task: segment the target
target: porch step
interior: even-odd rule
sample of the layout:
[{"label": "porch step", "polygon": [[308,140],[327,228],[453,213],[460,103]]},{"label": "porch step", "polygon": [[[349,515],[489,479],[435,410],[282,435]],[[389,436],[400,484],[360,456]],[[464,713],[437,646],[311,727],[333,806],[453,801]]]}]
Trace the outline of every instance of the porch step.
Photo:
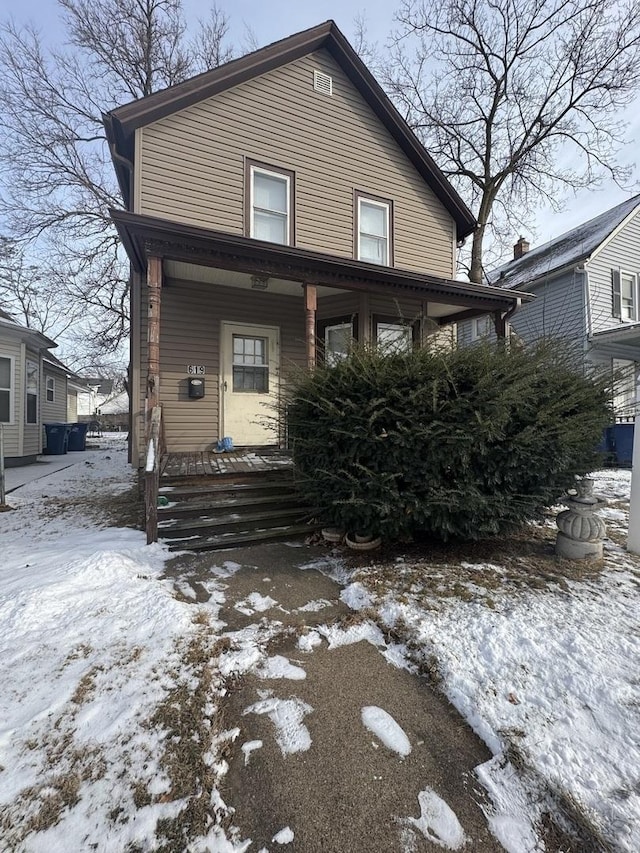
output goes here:
[{"label": "porch step", "polygon": [[251,512],[246,510],[241,513],[234,513],[224,512],[212,517],[200,517],[181,520],[169,520],[159,523],[159,533],[166,538],[183,538],[191,536],[196,533],[229,533],[236,530],[261,529],[268,527],[296,524],[307,520],[312,515],[310,511],[300,507],[299,501],[297,507],[281,508],[272,508],[266,511]]},{"label": "porch step", "polygon": [[234,483],[222,482],[217,478],[210,480],[204,486],[202,477],[193,484],[187,483],[173,486],[162,484],[160,488],[160,493],[173,503],[190,501],[199,502],[211,499],[220,499],[236,497],[257,498],[264,496],[270,496],[285,495],[292,492],[294,486],[291,478],[282,481],[267,479],[263,476],[255,479],[251,483]]},{"label": "porch step", "polygon": [[207,498],[182,500],[174,504],[171,494],[164,495],[172,502],[170,506],[158,508],[158,519],[199,518],[218,517],[226,512],[267,511],[271,509],[300,508],[300,496],[290,491],[284,492],[277,492],[273,494],[240,494],[236,497],[226,494],[220,497],[213,495]]},{"label": "porch step", "polygon": [[321,525],[317,523],[310,523],[252,530],[208,536],[204,536],[182,541],[173,541],[169,546],[169,551],[177,551],[188,550],[197,552],[218,550],[273,541],[278,541],[305,537],[320,529]]},{"label": "porch step", "polygon": [[223,476],[201,477],[191,480],[176,478],[174,484],[168,484],[164,477],[161,482],[160,494],[169,500],[169,506],[158,508],[158,536],[170,542],[170,550],[212,550],[308,535],[319,527],[312,521],[314,512],[297,493],[291,472],[263,471],[243,476],[242,482],[231,482]]}]

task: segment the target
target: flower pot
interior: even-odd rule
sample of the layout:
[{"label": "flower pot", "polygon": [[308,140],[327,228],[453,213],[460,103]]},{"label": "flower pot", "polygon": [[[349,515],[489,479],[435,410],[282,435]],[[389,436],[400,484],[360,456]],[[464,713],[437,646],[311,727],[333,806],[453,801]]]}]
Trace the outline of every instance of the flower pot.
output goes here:
[{"label": "flower pot", "polygon": [[325,541],[332,543],[339,543],[343,540],[345,535],[345,531],[339,528],[332,527],[328,527],[322,529],[321,533]]},{"label": "flower pot", "polygon": [[349,548],[355,551],[371,551],[380,547],[381,543],[381,537],[374,538],[370,537],[366,537],[366,541],[357,541],[357,534],[350,535],[348,533],[345,538],[345,542]]}]

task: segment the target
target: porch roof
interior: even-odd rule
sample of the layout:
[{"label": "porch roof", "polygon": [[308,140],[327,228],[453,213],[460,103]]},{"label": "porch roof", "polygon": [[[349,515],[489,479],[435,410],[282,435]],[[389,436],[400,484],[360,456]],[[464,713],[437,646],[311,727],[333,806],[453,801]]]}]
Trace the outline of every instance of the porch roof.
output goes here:
[{"label": "porch roof", "polygon": [[595,345],[610,345],[621,346],[632,350],[629,354],[629,358],[636,359],[640,350],[640,322],[626,323],[619,328],[601,331],[593,333],[591,337],[591,343]]},{"label": "porch roof", "polygon": [[148,257],[154,256],[169,260],[182,261],[218,268],[336,288],[389,295],[405,295],[458,307],[456,312],[439,319],[441,323],[480,313],[508,310],[522,301],[530,301],[536,297],[531,294],[497,287],[441,278],[404,269],[387,267],[300,248],[265,242],[243,236],[224,233],[140,214],[111,210],[111,215],[133,266],[141,274],[146,274]]}]

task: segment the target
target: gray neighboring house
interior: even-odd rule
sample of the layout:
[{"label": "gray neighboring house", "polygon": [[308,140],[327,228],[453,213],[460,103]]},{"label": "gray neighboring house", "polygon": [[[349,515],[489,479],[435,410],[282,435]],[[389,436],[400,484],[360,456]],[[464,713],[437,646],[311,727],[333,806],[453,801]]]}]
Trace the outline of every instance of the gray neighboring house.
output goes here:
[{"label": "gray neighboring house", "polygon": [[[545,244],[530,250],[527,242],[521,237],[514,247],[514,259],[490,272],[487,277],[490,284],[535,294],[537,298],[521,307],[511,320],[511,328],[523,341],[532,342],[541,338],[559,338],[572,342],[581,354],[585,368],[608,368],[621,372],[623,379],[617,383],[613,402],[618,420],[629,419],[633,414],[636,380],[640,366],[640,195],[637,195]],[[458,344],[466,345],[492,333],[489,315],[458,323]]]},{"label": "gray neighboring house", "polygon": [[21,324],[0,308],[0,422],[3,426],[5,463],[7,467],[32,463],[43,450],[44,436],[43,424],[52,421],[64,421],[75,420],[73,407],[78,379],[49,351],[58,345],[46,336]]}]

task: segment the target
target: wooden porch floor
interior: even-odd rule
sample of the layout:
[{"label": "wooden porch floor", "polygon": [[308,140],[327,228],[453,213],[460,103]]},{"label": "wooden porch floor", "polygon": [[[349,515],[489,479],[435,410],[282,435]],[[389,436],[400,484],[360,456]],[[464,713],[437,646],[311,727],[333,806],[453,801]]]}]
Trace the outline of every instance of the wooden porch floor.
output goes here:
[{"label": "wooden porch floor", "polygon": [[292,466],[292,460],[289,452],[275,449],[251,448],[239,448],[231,452],[217,453],[211,451],[176,453],[167,453],[162,459],[160,474],[161,478],[190,477],[209,477],[220,475],[246,474],[274,470],[282,470]]}]

